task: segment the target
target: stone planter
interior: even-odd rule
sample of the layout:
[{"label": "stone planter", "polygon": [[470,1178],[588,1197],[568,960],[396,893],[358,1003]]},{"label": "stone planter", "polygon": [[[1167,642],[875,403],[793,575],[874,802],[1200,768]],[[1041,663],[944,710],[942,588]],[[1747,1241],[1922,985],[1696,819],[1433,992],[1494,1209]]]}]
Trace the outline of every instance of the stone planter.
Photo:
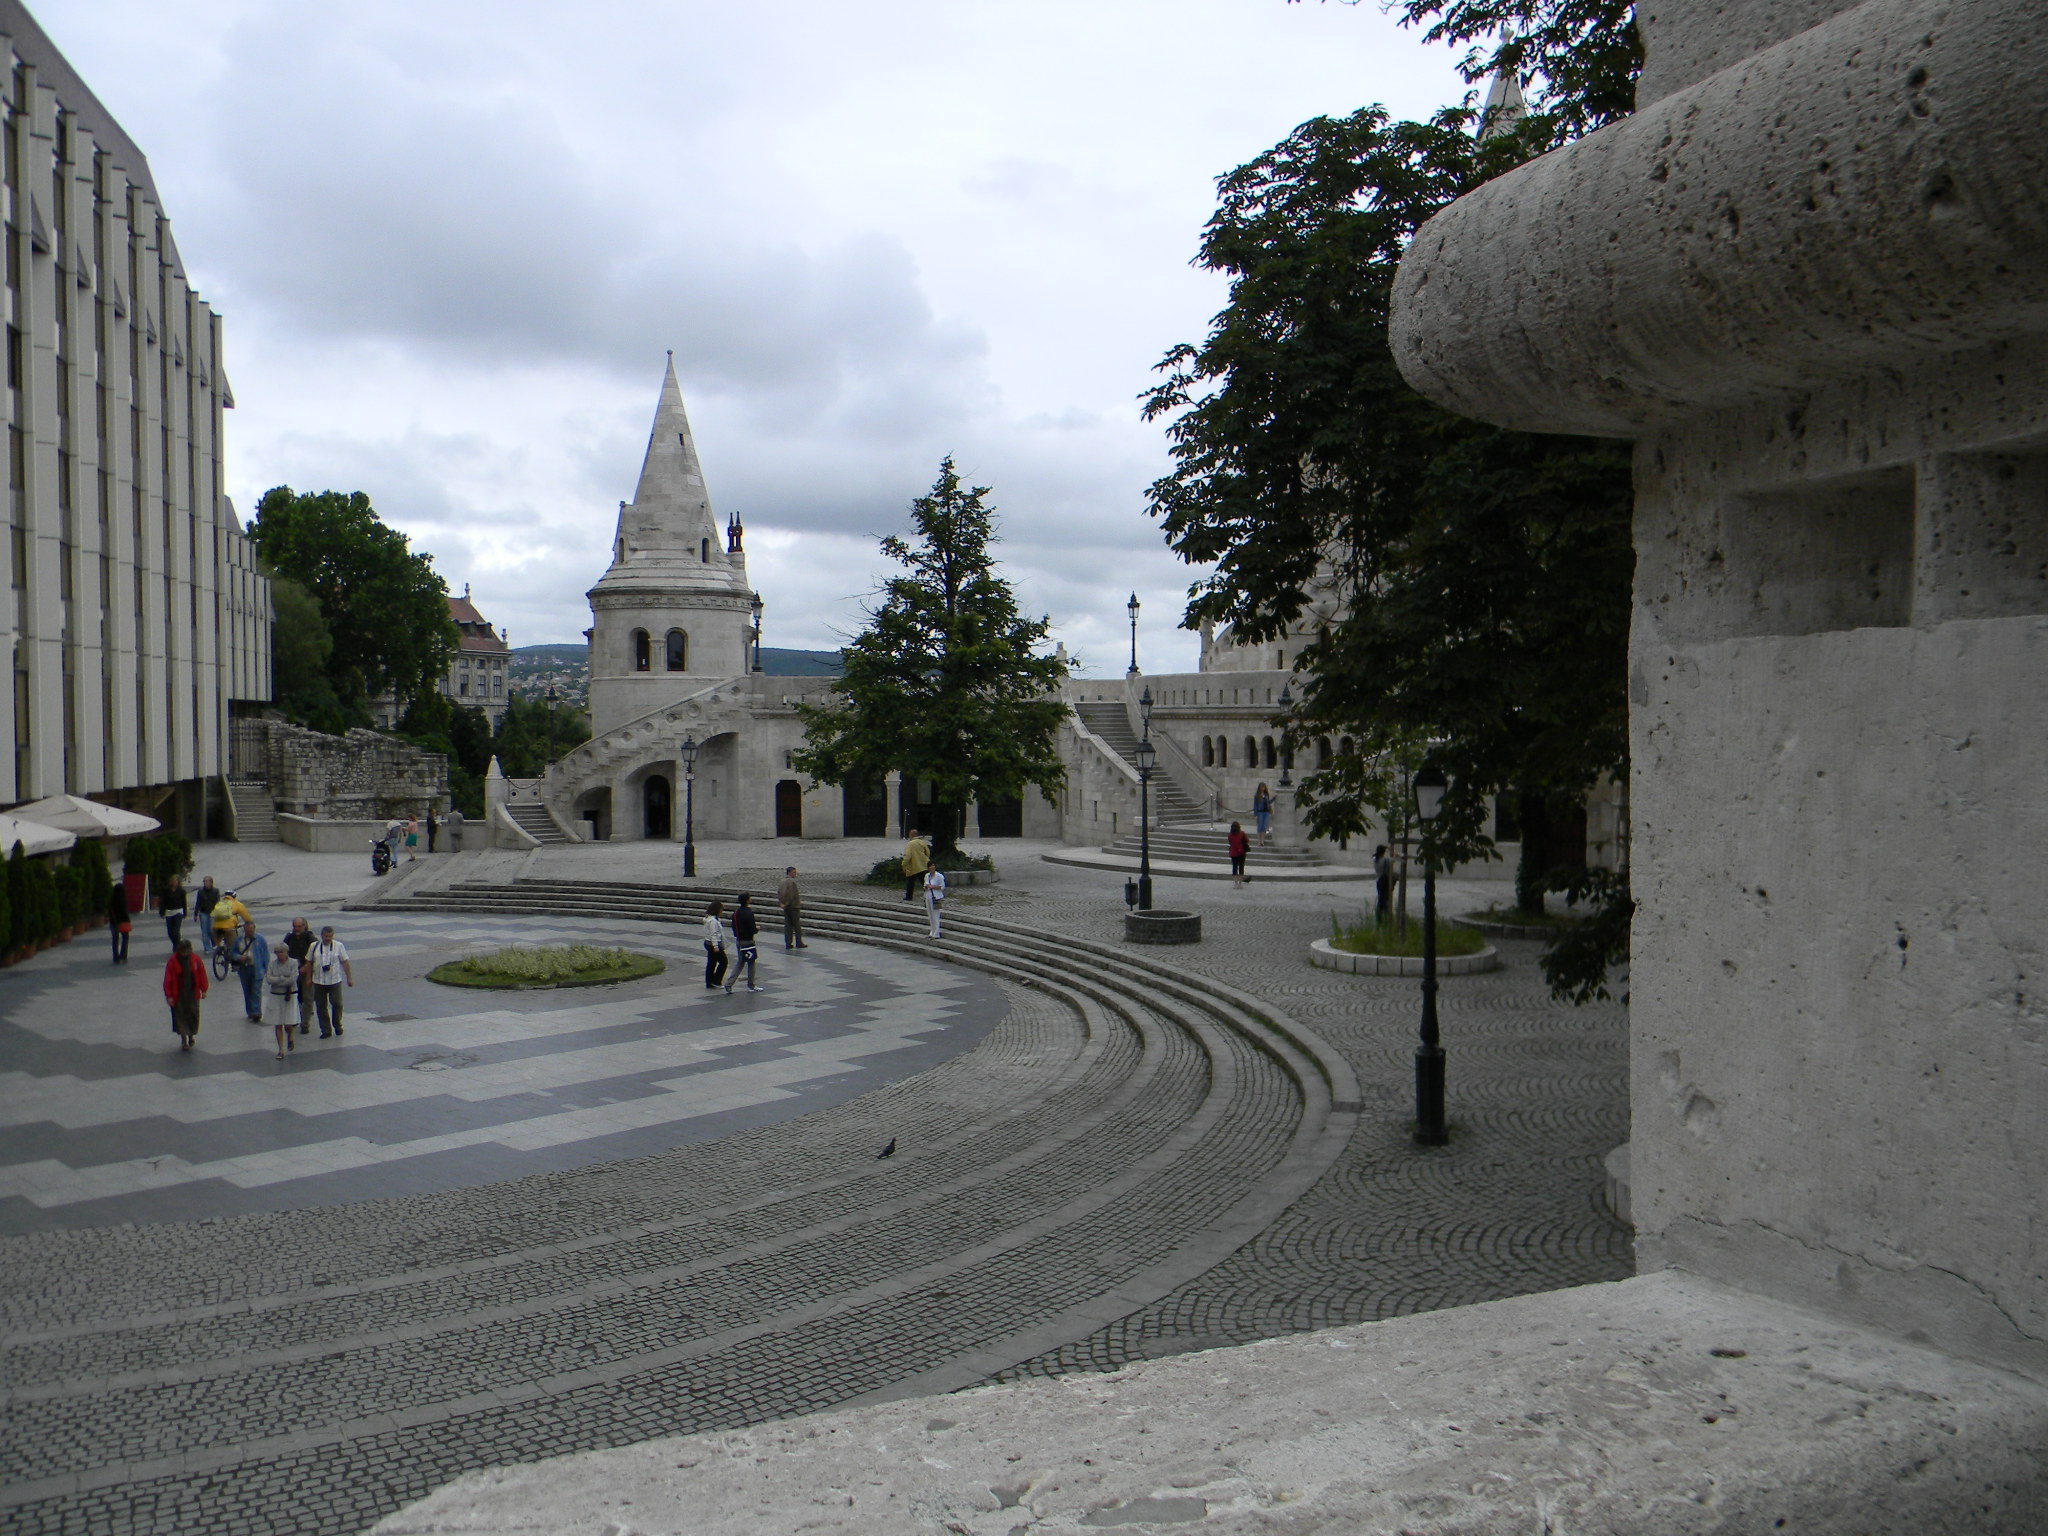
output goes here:
[{"label": "stone planter", "polygon": [[1130,910],[1125,915],[1124,936],[1128,942],[1144,944],[1181,944],[1196,943],[1201,940],[1201,916],[1197,913],[1175,910],[1154,909],[1147,911]]},{"label": "stone planter", "polygon": [[1493,922],[1477,916],[1448,917],[1448,922],[1462,928],[1473,930],[1488,938],[1526,940],[1551,942],[1572,930],[1572,924],[1524,924]]},{"label": "stone planter", "polygon": [[[1400,957],[1350,953],[1338,950],[1327,939],[1317,939],[1310,944],[1310,961],[1317,967],[1359,975],[1421,977],[1424,962],[1418,957]],[[1437,957],[1438,977],[1488,972],[1500,967],[1498,950],[1489,945],[1473,955]]]},{"label": "stone planter", "polygon": [[998,883],[999,871],[992,870],[966,870],[945,872],[949,890],[955,887],[984,885]]}]

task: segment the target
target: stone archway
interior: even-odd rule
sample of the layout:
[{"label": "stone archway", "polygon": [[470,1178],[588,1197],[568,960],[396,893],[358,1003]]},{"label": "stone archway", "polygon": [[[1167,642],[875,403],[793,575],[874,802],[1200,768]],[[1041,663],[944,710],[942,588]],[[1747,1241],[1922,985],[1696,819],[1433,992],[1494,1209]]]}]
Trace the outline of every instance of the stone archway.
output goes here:
[{"label": "stone archway", "polygon": [[673,834],[674,800],[673,786],[666,774],[650,773],[642,783],[643,836],[648,839],[669,840]]}]

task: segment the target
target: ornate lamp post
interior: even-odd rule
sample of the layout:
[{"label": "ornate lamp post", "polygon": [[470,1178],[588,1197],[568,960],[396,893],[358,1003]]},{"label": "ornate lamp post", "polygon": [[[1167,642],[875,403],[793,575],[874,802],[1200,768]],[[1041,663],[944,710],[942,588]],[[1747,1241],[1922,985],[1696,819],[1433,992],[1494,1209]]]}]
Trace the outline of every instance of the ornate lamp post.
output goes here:
[{"label": "ornate lamp post", "polygon": [[[1291,774],[1292,755],[1291,736],[1283,734],[1281,770],[1278,786],[1283,789],[1292,787]],[[1284,716],[1290,714],[1293,704],[1290,685],[1284,684],[1278,703]],[[1283,731],[1287,728],[1283,724]]]},{"label": "ornate lamp post", "polygon": [[1448,784],[1443,772],[1430,764],[1414,776],[1413,787],[1417,815],[1424,825],[1422,844],[1424,883],[1422,1009],[1419,1043],[1415,1060],[1416,1102],[1416,1140],[1419,1145],[1438,1146],[1448,1142],[1445,1114],[1445,1054],[1441,1046],[1437,1009],[1435,858],[1430,828],[1439,815]]},{"label": "ornate lamp post", "polygon": [[678,750],[684,767],[686,790],[686,823],[683,875],[687,880],[696,876],[696,859],[694,841],[694,768],[700,748],[693,736],[686,735]]},{"label": "ornate lamp post", "polygon": [[753,646],[753,657],[751,670],[756,674],[764,671],[761,651],[762,643],[762,618],[765,604],[759,593],[755,592],[751,596],[750,604],[753,622],[752,636]]},{"label": "ornate lamp post", "polygon": [[1127,604],[1131,635],[1131,651],[1129,672],[1135,674],[1138,670],[1137,645],[1137,628],[1140,603],[1134,591]]},{"label": "ornate lamp post", "polygon": [[1135,752],[1141,787],[1141,855],[1136,904],[1138,911],[1150,911],[1153,904],[1152,878],[1149,863],[1149,780],[1157,759],[1157,750],[1150,741],[1149,728],[1153,702],[1148,685],[1140,695],[1142,734]]}]

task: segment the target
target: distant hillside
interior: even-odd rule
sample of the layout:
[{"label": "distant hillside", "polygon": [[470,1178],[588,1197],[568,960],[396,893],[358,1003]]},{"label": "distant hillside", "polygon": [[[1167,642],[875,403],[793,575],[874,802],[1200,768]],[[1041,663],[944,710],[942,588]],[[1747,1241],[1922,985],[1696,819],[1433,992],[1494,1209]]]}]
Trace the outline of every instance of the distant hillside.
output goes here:
[{"label": "distant hillside", "polygon": [[[761,656],[763,674],[773,676],[838,676],[842,670],[839,652],[789,649],[763,646]],[[587,666],[587,647],[580,643],[533,644],[514,648],[512,654],[514,671],[542,670],[550,668]]]}]

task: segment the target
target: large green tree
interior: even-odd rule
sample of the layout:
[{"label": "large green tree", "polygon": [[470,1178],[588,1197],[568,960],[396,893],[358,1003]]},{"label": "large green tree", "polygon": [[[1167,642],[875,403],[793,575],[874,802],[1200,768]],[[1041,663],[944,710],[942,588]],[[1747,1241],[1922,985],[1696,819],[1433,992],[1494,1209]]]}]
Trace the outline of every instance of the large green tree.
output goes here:
[{"label": "large green tree", "polygon": [[271,650],[274,704],[292,721],[331,733],[342,733],[352,726],[367,723],[367,714],[347,708],[334,686],[332,671],[333,636],[317,602],[303,586],[273,571],[270,575],[273,616]]},{"label": "large green tree", "polygon": [[558,758],[589,739],[590,731],[587,716],[572,705],[558,704],[551,708],[545,700],[515,695],[508,699],[491,747],[499,759],[502,771],[509,777],[523,778],[543,775],[551,755]]},{"label": "large green tree", "polygon": [[793,760],[798,769],[830,784],[858,776],[877,780],[891,769],[930,782],[940,815],[933,830],[937,850],[949,853],[956,842],[959,814],[970,801],[1017,798],[1028,785],[1052,794],[1065,784],[1056,733],[1068,710],[1057,695],[1069,664],[1043,650],[1050,620],[1022,616],[1009,583],[999,575],[990,549],[996,537],[993,511],[983,501],[990,487],[964,485],[948,456],[930,492],[911,504],[915,538],[885,537],[880,548],[905,569],[886,583],[866,629],[843,650],[844,672],[833,684],[834,704],[799,707],[808,738]]},{"label": "large green tree", "polygon": [[412,550],[405,535],[383,523],[363,493],[297,493],[285,485],[264,493],[248,531],[266,565],[312,595],[333,641],[325,673],[341,705],[353,713],[370,697],[388,691],[402,701],[412,701],[435,688],[455,652],[460,636],[447,610],[447,589],[427,553]]},{"label": "large green tree", "polygon": [[[1227,620],[1247,639],[1275,636],[1300,615],[1311,576],[1335,579],[1345,615],[1300,656],[1307,678],[1293,732],[1352,736],[1360,750],[1305,778],[1302,797],[1312,830],[1347,835],[1398,808],[1404,772],[1425,756],[1452,775],[1454,787],[1427,850],[1444,862],[1488,854],[1487,798],[1510,798],[1525,822],[1523,902],[1539,906],[1545,885],[1601,898],[1597,938],[1551,958],[1552,985],[1578,996],[1598,995],[1626,922],[1627,891],[1599,877],[1552,867],[1543,824],[1606,772],[1624,772],[1630,492],[1626,449],[1605,441],[1507,432],[1449,415],[1405,385],[1386,345],[1394,269],[1419,224],[1455,197],[1607,115],[1624,94],[1635,56],[1623,48],[1599,78],[1547,96],[1548,111],[1482,140],[1470,109],[1447,109],[1425,123],[1393,121],[1381,108],[1305,123],[1274,149],[1226,176],[1196,264],[1231,277],[1230,301],[1203,343],[1170,351],[1146,413],[1168,420],[1175,469],[1152,488],[1151,505],[1177,553],[1215,568],[1193,587],[1186,621]],[[1411,4],[1411,16],[1449,10],[1444,27],[1470,27],[1483,8]]]}]

